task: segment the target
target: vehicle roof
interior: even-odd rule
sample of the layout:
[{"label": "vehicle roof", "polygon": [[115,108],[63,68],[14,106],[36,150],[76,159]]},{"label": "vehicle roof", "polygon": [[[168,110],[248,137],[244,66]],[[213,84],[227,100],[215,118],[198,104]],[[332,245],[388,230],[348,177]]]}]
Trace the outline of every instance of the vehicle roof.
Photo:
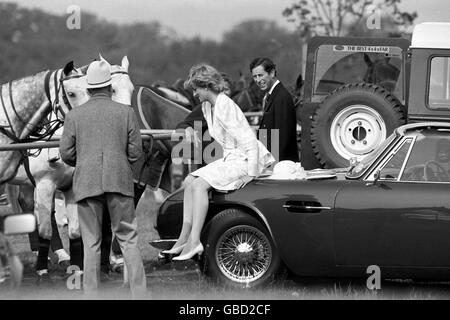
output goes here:
[{"label": "vehicle roof", "polygon": [[397,132],[402,135],[406,134],[409,131],[411,131],[423,128],[437,129],[441,128],[450,129],[450,123],[448,122],[421,122],[417,123],[412,123],[401,126],[396,129],[396,133]]},{"label": "vehicle roof", "polygon": [[416,25],[413,31],[412,39],[411,44],[411,48],[419,48],[450,49],[450,23],[444,22],[425,22]]}]

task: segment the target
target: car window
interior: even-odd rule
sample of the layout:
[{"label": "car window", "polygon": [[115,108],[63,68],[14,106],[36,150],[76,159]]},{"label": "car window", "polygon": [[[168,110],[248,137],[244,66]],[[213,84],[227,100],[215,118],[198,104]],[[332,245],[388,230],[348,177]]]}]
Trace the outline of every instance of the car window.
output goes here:
[{"label": "car window", "polygon": [[349,83],[353,83],[364,82],[376,84],[383,87],[393,93],[400,99],[402,98],[402,85],[403,81],[402,68],[402,51],[400,47],[390,46],[368,46],[346,45],[321,45],[316,52],[316,60],[314,76],[313,96],[313,100],[321,99],[335,89]]},{"label": "car window", "polygon": [[433,57],[431,61],[431,68],[429,81],[428,104],[431,109],[450,109],[450,57]]},{"label": "car window", "polygon": [[411,152],[400,180],[403,181],[417,181],[440,182],[450,182],[450,135],[443,132],[433,132],[435,133],[426,134],[418,136],[412,148]]},{"label": "car window", "polygon": [[397,180],[399,177],[402,170],[409,151],[413,139],[407,139],[398,147],[397,147],[382,167],[380,171],[380,180]]}]

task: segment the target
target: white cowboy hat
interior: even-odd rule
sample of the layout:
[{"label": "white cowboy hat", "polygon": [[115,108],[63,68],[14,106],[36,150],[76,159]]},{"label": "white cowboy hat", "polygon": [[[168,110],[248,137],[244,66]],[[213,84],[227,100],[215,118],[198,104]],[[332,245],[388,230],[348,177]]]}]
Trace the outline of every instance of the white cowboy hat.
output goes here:
[{"label": "white cowboy hat", "polygon": [[89,66],[87,70],[87,78],[86,76],[87,84],[87,89],[100,88],[105,87],[111,85],[111,76],[110,65],[104,60],[100,61],[93,61]]}]

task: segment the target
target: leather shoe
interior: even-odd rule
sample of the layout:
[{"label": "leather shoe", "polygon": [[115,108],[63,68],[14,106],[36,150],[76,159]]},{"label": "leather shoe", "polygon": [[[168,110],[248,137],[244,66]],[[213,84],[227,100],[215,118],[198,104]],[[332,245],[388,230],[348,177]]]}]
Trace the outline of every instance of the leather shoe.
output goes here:
[{"label": "leather shoe", "polygon": [[172,261],[182,261],[186,260],[193,259],[197,260],[204,250],[203,246],[200,242],[200,244],[196,246],[193,250],[185,254],[173,258]]},{"label": "leather shoe", "polygon": [[174,255],[179,255],[182,251],[186,245],[186,243],[180,246],[175,248],[173,247],[169,250],[165,250],[161,251],[162,254],[167,255],[167,254]]}]

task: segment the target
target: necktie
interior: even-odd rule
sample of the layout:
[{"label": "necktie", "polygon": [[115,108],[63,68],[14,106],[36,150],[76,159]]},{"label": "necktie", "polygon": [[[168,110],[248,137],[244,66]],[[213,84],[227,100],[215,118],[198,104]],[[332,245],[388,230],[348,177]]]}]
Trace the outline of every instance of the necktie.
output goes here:
[{"label": "necktie", "polygon": [[267,102],[270,96],[271,95],[267,92],[264,97],[263,99],[262,106],[263,111],[265,111],[266,110]]}]

